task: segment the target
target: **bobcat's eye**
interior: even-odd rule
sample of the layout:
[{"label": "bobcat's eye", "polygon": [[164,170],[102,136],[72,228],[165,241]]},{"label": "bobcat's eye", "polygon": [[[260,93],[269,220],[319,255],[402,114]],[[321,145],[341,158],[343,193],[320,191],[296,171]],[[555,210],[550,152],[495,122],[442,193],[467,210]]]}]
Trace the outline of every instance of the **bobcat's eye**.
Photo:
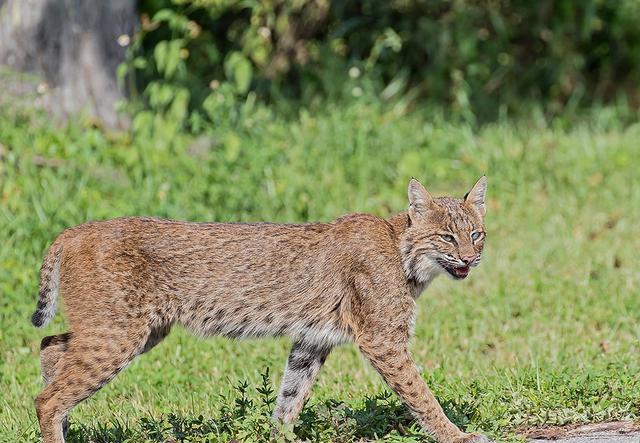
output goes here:
[{"label": "bobcat's eye", "polygon": [[481,232],[480,231],[476,231],[471,234],[471,239],[474,241],[478,240],[481,236]]},{"label": "bobcat's eye", "polygon": [[455,243],[455,239],[452,235],[446,234],[441,234],[441,237],[444,241],[452,243]]}]

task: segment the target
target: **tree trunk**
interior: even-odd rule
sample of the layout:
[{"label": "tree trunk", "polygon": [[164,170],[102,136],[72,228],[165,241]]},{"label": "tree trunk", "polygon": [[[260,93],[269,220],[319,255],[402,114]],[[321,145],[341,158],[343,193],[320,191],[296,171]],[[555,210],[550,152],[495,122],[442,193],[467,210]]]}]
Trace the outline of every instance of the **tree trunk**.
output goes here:
[{"label": "tree trunk", "polygon": [[[136,0],[0,0],[0,65],[6,85],[2,85],[2,90],[22,95],[37,92],[37,102],[56,117],[66,119],[74,113],[81,111],[100,120],[104,126],[111,128],[122,128],[127,126],[127,119],[116,112],[116,104],[125,97],[124,92],[118,85],[116,74],[118,65],[125,59],[126,49],[133,35],[137,21]],[[19,72],[18,76],[10,76],[6,72]]]}]

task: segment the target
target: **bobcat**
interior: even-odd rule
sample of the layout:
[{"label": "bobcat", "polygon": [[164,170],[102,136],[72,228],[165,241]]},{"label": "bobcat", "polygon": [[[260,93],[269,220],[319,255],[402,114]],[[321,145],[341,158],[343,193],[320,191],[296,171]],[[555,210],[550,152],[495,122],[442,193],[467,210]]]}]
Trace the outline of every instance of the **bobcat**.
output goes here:
[{"label": "bobcat", "polygon": [[41,269],[39,301],[31,322],[39,328],[47,324],[55,313],[58,290],[63,294],[70,332],[44,338],[41,345],[42,374],[46,387],[36,398],[36,411],[45,443],[64,443],[68,411],[114,378],[134,358],[156,346],[176,323],[201,336],[221,335],[237,338],[289,335],[293,342],[272,418],[289,424],[298,417],[318,372],[333,347],[352,341],[418,418],[423,428],[439,442],[490,442],[486,436],[461,432],[446,416],[421,377],[407,349],[413,328],[416,298],[438,274],[447,274],[455,279],[464,279],[479,262],[485,238],[484,226],[486,179],[483,175],[463,199],[433,198],[415,178],[408,186],[409,210],[386,219],[364,214],[345,215],[329,223],[297,224],[243,223],[190,223],[149,218],[123,218],[83,224],[63,231],[48,249]]}]

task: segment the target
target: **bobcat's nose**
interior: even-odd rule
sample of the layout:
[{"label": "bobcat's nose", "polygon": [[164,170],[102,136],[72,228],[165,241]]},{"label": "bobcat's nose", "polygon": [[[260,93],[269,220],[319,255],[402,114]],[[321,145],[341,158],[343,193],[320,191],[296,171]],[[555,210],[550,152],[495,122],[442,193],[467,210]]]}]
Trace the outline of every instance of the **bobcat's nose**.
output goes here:
[{"label": "bobcat's nose", "polygon": [[475,259],[476,257],[475,255],[473,256],[469,256],[461,257],[461,262],[462,260],[465,265],[465,266],[469,266]]}]

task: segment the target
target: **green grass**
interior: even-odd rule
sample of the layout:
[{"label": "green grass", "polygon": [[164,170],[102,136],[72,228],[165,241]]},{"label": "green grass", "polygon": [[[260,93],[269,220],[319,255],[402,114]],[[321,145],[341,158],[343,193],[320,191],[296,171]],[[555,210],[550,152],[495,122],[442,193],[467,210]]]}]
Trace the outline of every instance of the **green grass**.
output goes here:
[{"label": "green grass", "polygon": [[[82,121],[56,129],[42,116],[13,107],[0,109],[0,441],[36,441],[39,436],[32,401],[40,388],[38,352],[40,337],[65,331],[63,314],[42,332],[28,323],[37,297],[37,273],[45,246],[67,225],[124,215],[152,215],[189,220],[255,220],[286,221],[329,220],[347,212],[362,211],[385,215],[405,209],[408,178],[418,177],[434,195],[462,195],[483,172],[489,176],[487,228],[488,238],[482,265],[463,283],[440,278],[421,296],[413,351],[425,378],[453,420],[467,430],[481,429],[501,440],[512,440],[517,430],[529,426],[640,418],[640,279],[637,254],[640,246],[640,124],[622,126],[615,111],[604,110],[575,123],[505,122],[473,129],[419,111],[404,116],[365,99],[284,120],[258,107],[233,126],[221,124],[210,135],[194,140],[159,119],[153,132],[138,124],[134,135],[107,134]],[[164,343],[135,361],[117,379],[73,411],[70,441],[261,441],[269,435],[269,413],[289,347],[287,339],[233,342],[222,338],[200,340],[176,329]],[[330,356],[294,433],[311,441],[414,441],[425,438],[409,415],[352,346],[343,346]]]}]

